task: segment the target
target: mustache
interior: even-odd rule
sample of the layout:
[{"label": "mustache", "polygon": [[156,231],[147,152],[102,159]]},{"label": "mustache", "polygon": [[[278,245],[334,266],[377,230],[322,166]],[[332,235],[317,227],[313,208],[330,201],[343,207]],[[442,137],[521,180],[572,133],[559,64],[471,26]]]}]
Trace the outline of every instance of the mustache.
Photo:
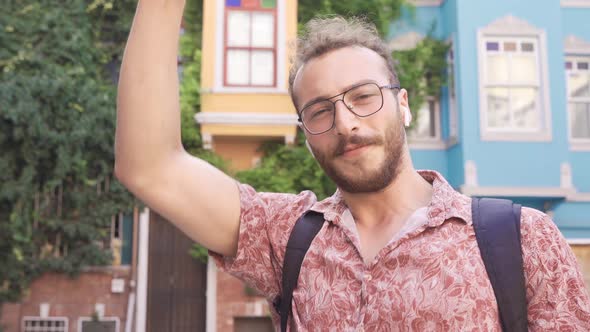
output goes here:
[{"label": "mustache", "polygon": [[352,145],[364,146],[369,145],[378,145],[383,144],[383,139],[378,136],[364,136],[355,135],[351,136],[343,137],[339,140],[334,152],[334,156],[339,156],[345,152],[347,146]]}]

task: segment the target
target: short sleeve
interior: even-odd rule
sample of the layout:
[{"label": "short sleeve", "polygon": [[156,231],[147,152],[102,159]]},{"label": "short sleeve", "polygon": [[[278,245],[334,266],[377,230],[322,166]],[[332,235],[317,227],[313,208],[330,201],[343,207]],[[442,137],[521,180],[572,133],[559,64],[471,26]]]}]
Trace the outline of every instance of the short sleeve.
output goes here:
[{"label": "short sleeve", "polygon": [[315,202],[315,195],[309,192],[304,192],[298,195],[274,193],[258,193],[251,186],[244,184],[238,184],[240,197],[240,223],[238,239],[238,249],[235,257],[229,257],[210,251],[210,255],[215,261],[218,267],[236,277],[255,289],[262,295],[270,300],[279,294],[282,263],[287,240],[294,223],[303,212]]},{"label": "short sleeve", "polygon": [[575,256],[569,245],[552,220],[546,215],[536,210],[523,208],[521,224],[523,256],[524,261],[528,312],[529,330],[534,331],[590,331],[590,299],[578,264]]}]

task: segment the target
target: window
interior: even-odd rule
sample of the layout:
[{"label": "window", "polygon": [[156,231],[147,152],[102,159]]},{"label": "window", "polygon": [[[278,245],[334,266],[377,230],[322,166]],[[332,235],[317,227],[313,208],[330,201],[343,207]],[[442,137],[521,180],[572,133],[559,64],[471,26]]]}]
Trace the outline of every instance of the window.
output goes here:
[{"label": "window", "polygon": [[479,42],[480,108],[481,133],[483,140],[547,141],[551,139],[548,86],[546,76],[545,36],[544,32],[517,18],[511,16],[507,16],[496,21],[484,28],[479,30],[478,37]]},{"label": "window", "polygon": [[491,38],[485,40],[485,78],[484,97],[487,101],[486,118],[486,126],[489,130],[508,131],[535,131],[540,129],[541,124],[540,117],[538,63],[536,51],[537,47],[536,39],[527,39]]},{"label": "window", "polygon": [[590,144],[590,56],[580,56],[576,57],[572,56],[566,58],[565,66],[567,81],[567,97],[570,127],[569,125],[570,140],[575,143],[583,143]]},{"label": "window", "polygon": [[78,331],[83,332],[118,332],[120,329],[120,322],[118,317],[103,317],[97,320],[90,317],[80,317],[78,321]]},{"label": "window", "polygon": [[110,241],[108,245],[113,253],[113,258],[112,265],[116,266],[121,265],[127,265],[131,264],[132,254],[133,230],[133,214],[129,213],[120,213],[112,217],[111,224],[111,232]]},{"label": "window", "polygon": [[68,332],[68,319],[64,317],[23,317],[22,326],[22,332]]},{"label": "window", "polygon": [[427,100],[418,111],[417,114],[416,124],[410,131],[408,135],[412,142],[423,141],[437,141],[441,139],[440,130],[440,124],[439,105],[435,98],[429,97]]},{"label": "window", "polygon": [[224,86],[263,87],[276,87],[276,16],[276,0],[225,0],[225,26],[224,57],[225,61]]}]

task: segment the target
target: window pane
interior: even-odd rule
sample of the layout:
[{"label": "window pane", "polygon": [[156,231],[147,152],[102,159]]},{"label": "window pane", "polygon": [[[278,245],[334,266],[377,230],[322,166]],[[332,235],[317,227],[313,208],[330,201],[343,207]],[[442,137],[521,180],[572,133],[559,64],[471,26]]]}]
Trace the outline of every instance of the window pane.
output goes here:
[{"label": "window pane", "polygon": [[499,49],[499,43],[497,42],[487,42],[486,45],[486,50],[491,51],[498,51]]},{"label": "window pane", "polygon": [[274,17],[272,13],[266,13],[258,12],[252,14],[252,47],[274,47]]},{"label": "window pane", "polygon": [[272,51],[252,51],[251,63],[252,73],[252,85],[274,85],[274,57]]},{"label": "window pane", "polygon": [[250,42],[250,13],[243,11],[228,11],[227,38],[227,46],[249,46]]},{"label": "window pane", "polygon": [[588,62],[578,62],[577,65],[578,70],[588,70],[589,66]]},{"label": "window pane", "polygon": [[514,120],[514,127],[519,128],[534,129],[538,128],[539,120],[539,115],[537,111],[537,90],[533,88],[513,88],[511,91],[511,108]]},{"label": "window pane", "polygon": [[517,51],[516,50],[516,43],[514,42],[504,42],[504,51],[511,52]]},{"label": "window pane", "polygon": [[508,89],[504,88],[486,88],[487,96],[487,105],[488,111],[487,118],[488,126],[492,128],[505,128],[510,126],[509,98]]},{"label": "window pane", "polygon": [[565,64],[565,68],[568,69],[572,69],[572,63],[571,61],[567,61]]},{"label": "window pane", "polygon": [[259,0],[242,0],[242,7],[245,8],[255,8],[259,6]]},{"label": "window pane", "polygon": [[436,138],[435,105],[434,101],[429,101],[424,103],[418,111],[418,117],[416,126],[414,126],[411,133],[411,137],[418,138]]},{"label": "window pane", "polygon": [[231,7],[240,7],[241,3],[241,1],[239,0],[226,0],[226,6]]},{"label": "window pane", "polygon": [[590,97],[590,75],[583,73],[570,73],[568,76],[568,94],[569,98]]},{"label": "window pane", "polygon": [[235,85],[245,85],[249,84],[249,51],[243,50],[228,50],[227,55],[227,64],[226,69],[227,83]]},{"label": "window pane", "polygon": [[590,103],[570,103],[569,105],[571,117],[571,123],[572,137],[575,138],[590,139]]},{"label": "window pane", "polygon": [[537,70],[536,61],[535,57],[529,56],[517,55],[513,55],[512,59],[511,70],[511,81],[520,83],[527,82],[533,83],[533,84],[537,82]]},{"label": "window pane", "polygon": [[508,63],[506,57],[501,55],[493,55],[487,57],[487,72],[488,82],[508,82]]},{"label": "window pane", "polygon": [[521,48],[523,52],[533,52],[534,50],[534,44],[529,42],[524,42],[521,44]]},{"label": "window pane", "polygon": [[265,8],[275,8],[276,6],[276,0],[262,0],[262,7]]}]

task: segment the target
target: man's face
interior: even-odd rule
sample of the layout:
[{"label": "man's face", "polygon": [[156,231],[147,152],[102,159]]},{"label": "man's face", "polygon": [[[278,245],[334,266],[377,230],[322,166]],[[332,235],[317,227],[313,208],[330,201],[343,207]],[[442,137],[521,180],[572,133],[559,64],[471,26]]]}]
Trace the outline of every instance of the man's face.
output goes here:
[{"label": "man's face", "polygon": [[[373,192],[382,190],[394,180],[400,168],[402,154],[405,144],[405,135],[399,110],[401,106],[407,106],[407,95],[404,91],[400,93],[400,102],[396,97],[398,90],[392,90],[382,89],[383,105],[380,111],[367,117],[359,117],[354,114],[340,101],[336,102],[334,128],[324,133],[315,136],[305,131],[307,139],[316,158],[323,169],[342,190],[352,193]],[[389,84],[389,74],[384,61],[378,54],[366,48],[358,47],[348,47],[329,52],[306,63],[299,72],[294,82],[293,89],[298,111],[318,97],[328,98],[339,94],[360,83],[373,82],[380,86]],[[343,97],[339,96],[332,101]]]}]

